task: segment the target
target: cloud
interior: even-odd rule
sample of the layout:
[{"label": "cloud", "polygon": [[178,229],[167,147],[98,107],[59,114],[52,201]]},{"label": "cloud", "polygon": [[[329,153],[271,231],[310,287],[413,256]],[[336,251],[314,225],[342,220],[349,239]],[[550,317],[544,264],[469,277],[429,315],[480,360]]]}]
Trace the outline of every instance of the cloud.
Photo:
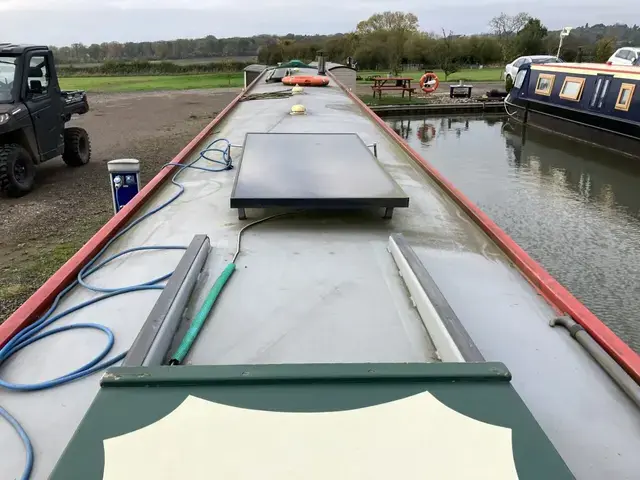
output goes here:
[{"label": "cloud", "polygon": [[[621,0],[602,9],[601,0],[566,0],[560,5],[554,0],[531,0],[516,3],[505,0],[451,0],[445,4],[430,3],[414,0],[395,1],[387,0],[328,0],[321,4],[296,0],[265,0],[250,2],[219,0],[103,0],[99,5],[81,0],[0,0],[0,10],[3,22],[2,41],[66,45],[77,42],[88,43],[99,43],[107,41],[148,41],[179,38],[191,38],[213,35],[217,37],[250,36],[263,33],[276,34],[296,33],[305,34],[326,34],[353,30],[358,22],[376,12],[399,9],[417,14],[422,28],[428,31],[439,31],[443,28],[462,34],[487,32],[489,19],[503,11],[510,14],[525,11],[540,18],[549,29],[559,29],[566,25],[578,26],[587,23],[614,23],[640,17],[640,3],[635,0]],[[65,28],[71,21],[74,28]]]},{"label": "cloud", "polygon": [[[78,8],[97,11],[105,9],[124,10],[157,10],[161,9],[180,10],[204,10],[233,8],[233,3],[223,0],[104,0],[98,5],[89,5],[83,0],[0,0],[0,11],[5,10],[21,11],[19,10],[31,10],[63,11]],[[300,3],[293,0],[267,0],[259,4],[268,8],[275,8],[294,7]],[[236,4],[236,9],[247,10],[246,4]],[[375,0],[371,1],[363,0],[359,4],[379,3]]]}]

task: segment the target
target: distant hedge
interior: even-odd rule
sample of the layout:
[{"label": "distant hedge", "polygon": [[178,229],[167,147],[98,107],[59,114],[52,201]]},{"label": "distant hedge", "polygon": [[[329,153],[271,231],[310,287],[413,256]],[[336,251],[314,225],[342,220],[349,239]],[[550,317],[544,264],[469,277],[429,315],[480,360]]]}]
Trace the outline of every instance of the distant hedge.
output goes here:
[{"label": "distant hedge", "polygon": [[167,61],[158,62],[142,61],[123,62],[117,61],[109,61],[97,66],[81,66],[67,65],[58,67],[58,74],[60,77],[83,76],[114,76],[161,75],[172,75],[206,73],[214,73],[237,72],[242,70],[251,63],[230,60],[218,62],[191,64],[179,64]]}]

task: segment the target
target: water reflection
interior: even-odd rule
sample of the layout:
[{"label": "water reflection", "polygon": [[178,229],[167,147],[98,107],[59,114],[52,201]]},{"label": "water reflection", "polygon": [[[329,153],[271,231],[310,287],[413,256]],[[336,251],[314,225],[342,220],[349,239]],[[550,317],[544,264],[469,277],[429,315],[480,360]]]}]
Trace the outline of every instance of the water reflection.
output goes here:
[{"label": "water reflection", "polygon": [[403,138],[448,178],[589,308],[636,350],[640,350],[640,256],[637,252],[640,241],[640,160],[634,160],[554,134],[512,124],[500,116],[456,116],[444,117],[389,119],[390,126],[404,131]]},{"label": "water reflection", "polygon": [[469,130],[469,118],[464,116],[462,117],[444,117],[437,120],[430,119],[426,119],[419,120],[413,119],[413,128],[411,118],[390,119],[388,123],[396,133],[404,139],[408,139],[413,130],[417,125],[416,136],[423,146],[427,145],[439,134],[445,136],[453,134],[458,137],[464,132]]},{"label": "water reflection", "polygon": [[637,189],[640,183],[640,160],[635,160],[557,135],[532,128],[527,128],[502,119],[502,131],[507,147],[511,149],[512,155],[507,155],[507,160],[514,168],[535,169],[542,175],[546,175],[574,191],[584,199],[592,201],[603,207],[617,208],[624,207],[633,215],[640,215],[640,193]]},{"label": "water reflection", "polygon": [[401,119],[394,120],[388,123],[391,127],[400,137],[404,139],[408,139],[410,134],[412,130],[411,125],[411,118],[403,119],[405,118],[399,118]]},{"label": "water reflection", "polygon": [[424,146],[434,139],[437,131],[436,126],[431,123],[425,122],[418,128],[417,135],[418,138]]}]

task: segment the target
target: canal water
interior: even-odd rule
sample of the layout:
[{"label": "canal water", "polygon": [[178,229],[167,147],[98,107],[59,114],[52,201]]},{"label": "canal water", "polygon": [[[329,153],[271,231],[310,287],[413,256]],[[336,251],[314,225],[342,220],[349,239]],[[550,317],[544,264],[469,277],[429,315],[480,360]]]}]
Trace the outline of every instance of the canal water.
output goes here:
[{"label": "canal water", "polygon": [[640,160],[631,159],[557,135],[515,125],[502,116],[386,118],[387,123],[427,160],[486,213],[532,257],[636,351],[640,352]]}]

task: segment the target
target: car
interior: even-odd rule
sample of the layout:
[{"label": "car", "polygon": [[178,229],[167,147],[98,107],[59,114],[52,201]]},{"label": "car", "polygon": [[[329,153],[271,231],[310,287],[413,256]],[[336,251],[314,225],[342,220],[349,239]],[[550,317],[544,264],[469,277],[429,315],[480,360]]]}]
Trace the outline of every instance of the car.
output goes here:
[{"label": "car", "polygon": [[512,81],[514,80],[520,67],[524,65],[533,63],[537,64],[550,63],[561,63],[564,61],[557,56],[547,55],[532,55],[528,56],[523,56],[519,57],[509,64],[505,65],[504,78],[505,82]]},{"label": "car", "polygon": [[37,165],[59,156],[71,167],[79,167],[88,163],[91,155],[91,146],[88,134],[83,128],[66,126],[74,114],[83,115],[89,111],[86,91],[64,91],[60,89],[52,51],[47,46],[19,45],[0,43],[0,193],[6,193],[10,196],[17,197],[27,194],[34,186]]},{"label": "car", "polygon": [[640,60],[640,47],[624,47],[618,49],[608,60],[606,63],[609,65],[638,65],[638,61]]}]

